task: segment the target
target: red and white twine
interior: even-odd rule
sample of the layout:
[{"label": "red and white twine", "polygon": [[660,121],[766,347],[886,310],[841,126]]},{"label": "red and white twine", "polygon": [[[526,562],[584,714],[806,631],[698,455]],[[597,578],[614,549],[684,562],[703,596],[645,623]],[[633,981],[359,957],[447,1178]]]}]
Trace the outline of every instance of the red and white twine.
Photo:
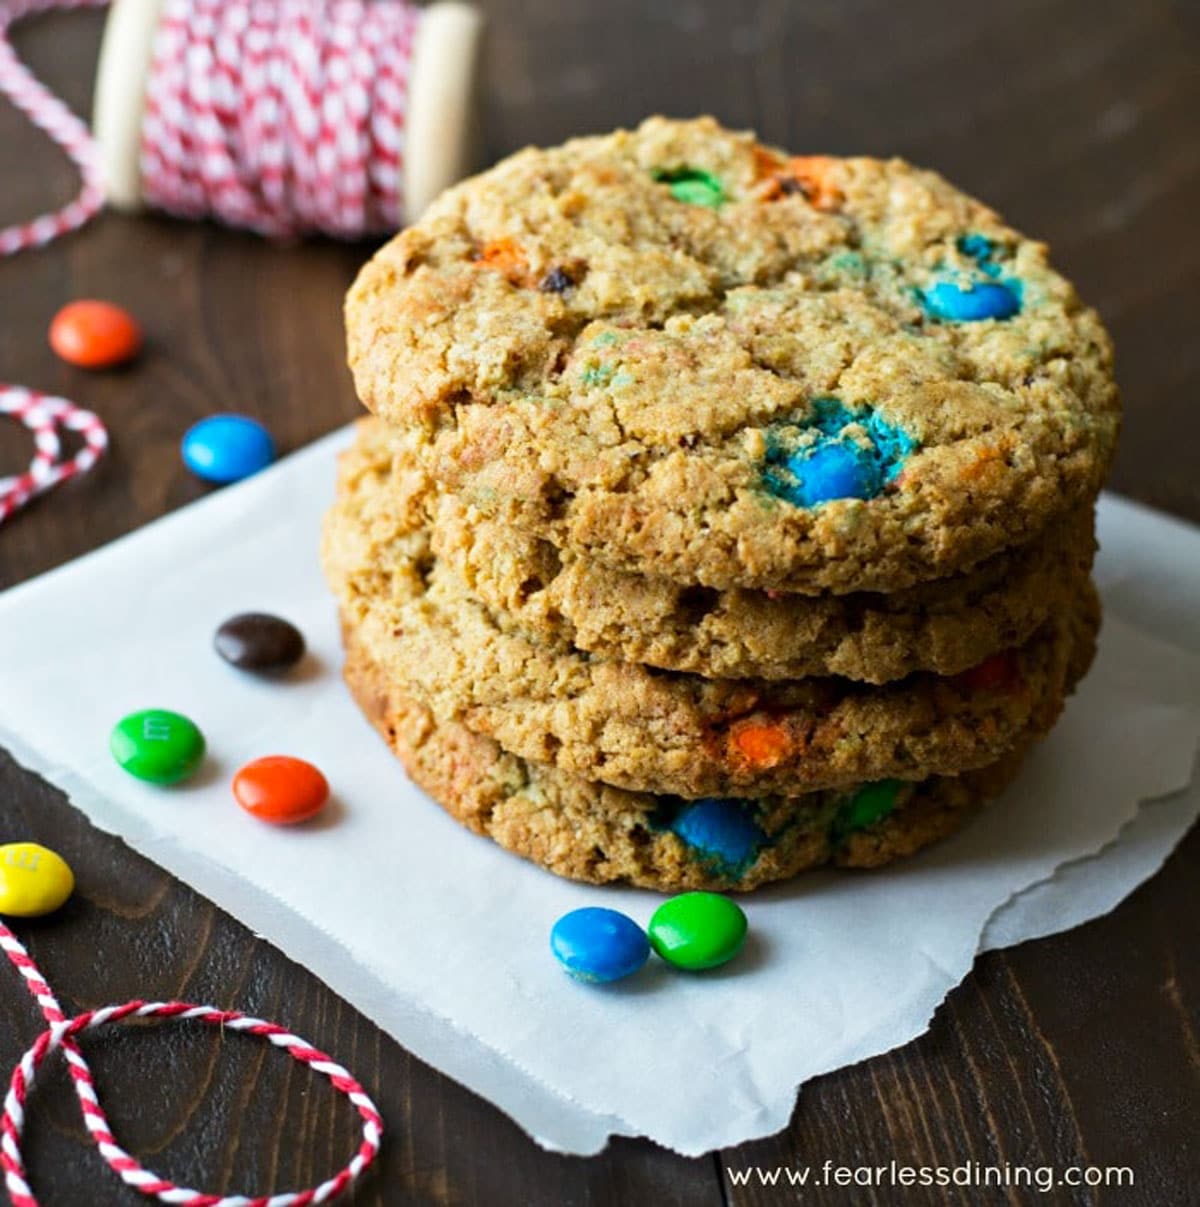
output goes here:
[{"label": "red and white twine", "polygon": [[[20,386],[0,384],[0,414],[8,415],[22,422],[33,434],[35,453],[27,469],[23,474],[0,478],[0,524],[33,498],[61,482],[85,472],[92,467],[106,449],[108,440],[107,432],[98,417],[63,398],[43,394]],[[76,432],[83,440],[83,447],[71,457],[63,458],[60,431]]]},{"label": "red and white twine", "polygon": [[[349,239],[393,231],[402,224],[402,186],[410,67],[420,10],[400,0],[166,0],[154,38],[141,131],[141,194],[147,205],[184,217],[208,217],[273,236],[320,233]],[[65,151],[80,170],[84,185],[78,197],[62,209],[0,231],[0,256],[41,245],[82,225],[103,207],[104,191],[97,146],[87,126],[27,70],[6,37],[9,26],[23,17],[57,9],[106,6],[109,0],[0,0],[0,89]]]},{"label": "red and white twine", "polygon": [[51,10],[104,6],[109,0],[6,0],[0,6],[0,90],[62,149],[79,169],[83,186],[76,198],[60,209],[41,215],[30,221],[0,229],[0,257],[28,248],[43,245],[66,233],[82,226],[104,206],[104,192],[97,147],[86,124],[72,113],[64,103],[36,79],[18,58],[8,38],[8,28],[23,17]]},{"label": "red and white twine", "polygon": [[183,217],[215,217],[227,224],[278,237],[314,232],[349,238],[395,231],[402,223],[402,177],[410,64],[419,11],[405,3],[367,0],[167,0],[155,39],[141,135],[141,191],[146,204]]},{"label": "red and white twine", "polygon": [[[353,1184],[374,1160],[380,1148],[383,1126],[380,1113],[362,1087],[347,1070],[297,1036],[277,1025],[236,1012],[176,1001],[158,1002],[133,1001],[66,1017],[46,979],[12,931],[0,921],[0,947],[23,978],[48,1025],[13,1070],[0,1117],[0,1165],[12,1207],[39,1207],[28,1181],[21,1150],[27,1100],[40,1068],[50,1054],[63,1052],[88,1132],[108,1166],[128,1185],[163,1202],[184,1207],[302,1207],[329,1202]],[[361,1142],[350,1162],[329,1179],[313,1188],[261,1196],[219,1196],[179,1186],[147,1169],[117,1143],[98,1097],[93,1076],[77,1042],[77,1037],[125,1019],[163,1018],[202,1023],[264,1039],[325,1078],[354,1105],[363,1122]]]},{"label": "red and white twine", "polygon": [[[420,10],[399,0],[166,0],[155,36],[146,88],[140,152],[141,193],[147,205],[182,217],[210,217],[276,238],[315,232],[348,239],[391,231],[402,225],[402,191],[409,75]],[[88,128],[19,61],[7,36],[10,25],[24,17],[53,10],[106,6],[109,0],[0,0],[0,90],[64,151],[81,172],[82,188],[66,206],[0,230],[0,257],[45,244],[84,225],[104,205],[104,188],[97,146]],[[49,487],[91,467],[108,439],[97,417],[68,403],[11,385],[2,387],[5,410],[35,430],[36,454],[25,474],[0,480],[0,523]],[[87,445],[78,456],[62,462],[54,452],[59,426],[83,433]]]}]

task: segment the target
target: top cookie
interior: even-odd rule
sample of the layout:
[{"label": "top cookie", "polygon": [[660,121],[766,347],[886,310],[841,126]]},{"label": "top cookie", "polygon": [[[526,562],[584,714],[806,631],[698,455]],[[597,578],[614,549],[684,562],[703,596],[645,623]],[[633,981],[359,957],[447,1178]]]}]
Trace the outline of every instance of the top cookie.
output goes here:
[{"label": "top cookie", "polygon": [[1047,264],[1046,251],[937,176],[899,161],[788,156],[705,119],[681,123],[653,117],[637,129],[521,153],[449,191],[365,266],[346,300],[349,357],[362,401],[387,420],[416,434],[428,469],[480,510],[620,569],[709,585],[816,591],[894,590],[959,571],[1032,535],[1099,489],[1120,425],[1110,343],[1097,317]]}]

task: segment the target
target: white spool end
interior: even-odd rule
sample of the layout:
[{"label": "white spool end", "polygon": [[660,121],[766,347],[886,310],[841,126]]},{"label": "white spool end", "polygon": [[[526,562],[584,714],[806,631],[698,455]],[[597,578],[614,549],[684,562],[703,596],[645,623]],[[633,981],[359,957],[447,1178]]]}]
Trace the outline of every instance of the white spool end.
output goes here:
[{"label": "white spool end", "polygon": [[414,222],[441,191],[462,178],[472,168],[475,151],[475,87],[480,39],[483,25],[482,15],[475,7],[460,0],[441,0],[422,11],[415,38],[409,87],[402,189],[406,221]]},{"label": "white spool end", "polygon": [[100,50],[94,96],[93,129],[98,145],[107,201],[116,208],[130,210],[141,209],[140,141],[154,38],[165,0],[116,0],[108,14]]}]

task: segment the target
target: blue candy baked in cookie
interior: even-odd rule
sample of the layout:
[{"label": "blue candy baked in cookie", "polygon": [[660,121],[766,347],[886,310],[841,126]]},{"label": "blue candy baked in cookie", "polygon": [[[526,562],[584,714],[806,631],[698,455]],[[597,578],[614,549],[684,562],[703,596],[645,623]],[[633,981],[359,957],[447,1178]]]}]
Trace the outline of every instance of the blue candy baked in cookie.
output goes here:
[{"label": "blue candy baked in cookie", "polygon": [[818,592],[893,591],[967,570],[1003,550],[1025,544],[1092,499],[1111,461],[1120,421],[1110,342],[1097,316],[1049,264],[1046,250],[938,176],[898,160],[789,155],[706,119],[682,122],[653,117],[636,129],[520,153],[450,190],[365,266],[346,300],[349,357],[360,396],[369,408],[412,438],[427,471],[480,513],[618,570],[711,587]]},{"label": "blue candy baked in cookie", "polygon": [[816,398],[803,420],[772,428],[763,479],[764,485],[775,496],[803,509],[842,499],[873,499],[898,477],[916,446],[914,440],[902,429],[894,426],[869,405],[852,410],[837,398]]}]

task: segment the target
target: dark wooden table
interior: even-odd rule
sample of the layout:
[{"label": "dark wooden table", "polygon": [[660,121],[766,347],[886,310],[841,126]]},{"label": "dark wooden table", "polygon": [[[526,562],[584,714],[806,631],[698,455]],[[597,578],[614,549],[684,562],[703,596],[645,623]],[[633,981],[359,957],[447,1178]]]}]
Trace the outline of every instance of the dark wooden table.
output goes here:
[{"label": "dark wooden table", "polygon": [[[1057,937],[981,958],[917,1043],[811,1083],[788,1129],[776,1137],[693,1161],[626,1139],[591,1161],[545,1154],[500,1112],[406,1053],[307,972],[172,877],[89,825],[62,795],[0,754],[0,836],[40,839],[61,851],[77,869],[80,891],[62,915],[18,928],[72,1010],[139,995],[209,1001],[283,1019],[359,1073],[391,1124],[385,1154],[355,1201],[364,1204],[769,1204],[798,1201],[794,1191],[734,1187],[727,1165],[1008,1162],[1132,1167],[1136,1189],[1037,1195],[1042,1202],[1192,1204],[1200,1202],[1200,918],[1197,908],[1200,833],[1194,830],[1160,873],[1109,916]],[[1200,520],[1200,237],[1200,16],[1167,0],[971,3],[877,0],[662,0],[490,0],[484,111],[487,155],[630,122],[649,112],[712,112],[788,147],[903,155],[939,169],[1054,245],[1057,261],[1105,316],[1117,341],[1128,419],[1113,486],[1154,506]],[[178,437],[191,422],[218,408],[259,415],[289,451],[354,417],[357,408],[343,362],[339,299],[365,249],[321,243],[279,248],[242,234],[161,219],[106,216],[82,234],[0,264],[0,377],[72,396],[104,415],[115,441],[101,468],[0,529],[0,585],[9,585],[87,551],[205,493],[178,462]],[[127,1028],[88,1049],[120,1137],[156,1168],[205,1189],[261,1190],[319,1180],[339,1164],[356,1134],[350,1109],[299,1068],[254,1046],[183,1028]],[[28,1149],[33,1177],[48,1206],[143,1202],[117,1187],[89,1150],[73,1100],[61,1074],[37,1093]],[[49,317],[67,299],[109,296],[141,315],[150,334],[147,355],[129,372],[88,377],[55,361],[43,338]],[[0,221],[31,214],[75,188],[71,169],[7,108],[0,115]],[[87,113],[101,16],[87,12],[30,21],[16,39],[36,70]],[[805,1203],[1031,1202],[1028,1191],[808,1190]],[[0,970],[0,1066],[12,1064],[40,1024],[27,996]],[[24,433],[0,424],[0,473],[24,464]]]}]

